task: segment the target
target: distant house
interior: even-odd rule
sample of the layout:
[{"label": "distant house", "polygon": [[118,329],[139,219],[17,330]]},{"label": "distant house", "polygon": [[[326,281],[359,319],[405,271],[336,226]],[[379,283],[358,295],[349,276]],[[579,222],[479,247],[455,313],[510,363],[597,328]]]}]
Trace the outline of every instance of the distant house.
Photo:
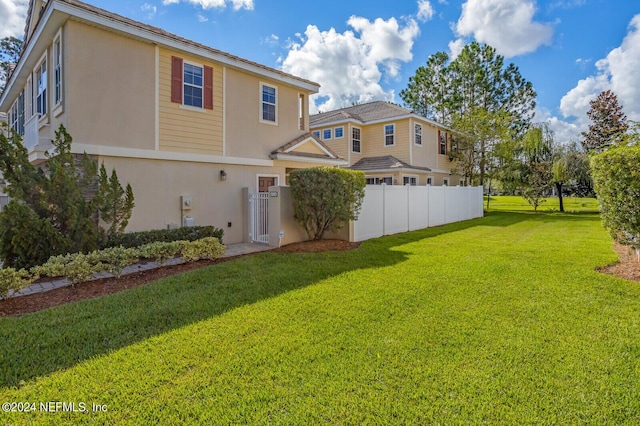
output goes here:
[{"label": "distant house", "polygon": [[438,123],[392,103],[377,101],[318,114],[310,116],[310,128],[315,137],[331,148],[336,154],[347,160],[349,168],[364,171],[368,184],[419,185],[460,185],[464,183],[461,176],[452,174],[455,165],[450,158],[451,151],[457,149],[451,130]]},{"label": "distant house", "polygon": [[129,182],[133,187],[136,205],[127,230],[154,229],[183,224],[214,225],[225,229],[225,243],[247,240],[248,214],[245,192],[266,192],[271,185],[284,184],[290,170],[319,165],[343,166],[348,163],[323,142],[310,133],[308,105],[310,95],[318,92],[318,84],[174,35],[163,30],[112,13],[77,0],[30,0],[22,55],[0,99],[0,112],[7,113],[9,126],[21,135],[33,164],[44,162],[56,130],[62,123],[73,137],[72,152],[79,154],[85,152],[108,169],[115,168],[122,182]]}]

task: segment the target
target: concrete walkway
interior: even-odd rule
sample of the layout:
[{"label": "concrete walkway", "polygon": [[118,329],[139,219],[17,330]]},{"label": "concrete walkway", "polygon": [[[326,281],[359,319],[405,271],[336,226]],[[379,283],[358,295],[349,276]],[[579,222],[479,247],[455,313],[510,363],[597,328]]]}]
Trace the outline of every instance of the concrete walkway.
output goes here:
[{"label": "concrete walkway", "polygon": [[[49,291],[54,289],[71,285],[67,279],[58,279],[54,280],[37,282],[17,292],[9,291],[7,297],[19,297]],[[255,243],[239,243],[226,245],[226,253],[221,257],[231,257],[240,255],[260,252],[269,250],[273,248],[265,244]],[[153,269],[161,266],[154,262],[150,262],[142,264],[134,264],[123,269],[122,276],[133,273]],[[184,262],[179,258],[175,258],[167,261],[163,266],[180,264]],[[107,272],[93,275],[93,279],[113,277],[113,275]]]}]

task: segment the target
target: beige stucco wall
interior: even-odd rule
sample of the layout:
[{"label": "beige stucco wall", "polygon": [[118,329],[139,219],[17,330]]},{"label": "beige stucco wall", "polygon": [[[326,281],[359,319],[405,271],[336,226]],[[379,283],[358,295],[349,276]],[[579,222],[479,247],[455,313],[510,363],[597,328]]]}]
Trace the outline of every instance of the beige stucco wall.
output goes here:
[{"label": "beige stucco wall", "polygon": [[[299,129],[298,112],[301,89],[274,82],[254,75],[227,68],[225,74],[226,94],[225,104],[227,109],[226,118],[226,155],[237,157],[267,158],[272,151],[289,142],[307,131]],[[277,125],[261,122],[261,82],[277,88]],[[305,99],[308,99],[309,93],[305,93]],[[307,116],[304,123],[308,122]]]},{"label": "beige stucco wall", "polygon": [[147,149],[155,149],[155,109],[155,47],[148,44],[74,21],[67,21],[64,33],[64,119],[75,141],[81,143]]},{"label": "beige stucco wall", "polygon": [[[159,49],[159,150],[216,155],[223,155],[223,118],[224,114],[223,91],[223,68],[216,63],[199,58],[170,51],[166,49]],[[201,66],[209,66],[213,68],[213,109],[199,109],[186,107],[178,103],[171,102],[171,60],[172,56],[180,57],[186,62]]]}]

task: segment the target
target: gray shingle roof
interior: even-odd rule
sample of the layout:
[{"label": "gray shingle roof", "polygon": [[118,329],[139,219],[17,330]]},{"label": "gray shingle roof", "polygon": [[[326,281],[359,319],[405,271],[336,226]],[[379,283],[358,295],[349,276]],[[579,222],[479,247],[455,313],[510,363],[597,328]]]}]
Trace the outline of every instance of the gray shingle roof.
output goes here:
[{"label": "gray shingle roof", "polygon": [[310,116],[310,124],[314,126],[326,123],[349,119],[354,119],[362,122],[366,122],[408,115],[413,113],[413,111],[385,101],[376,101],[364,104],[357,105],[323,113],[317,114]]},{"label": "gray shingle roof", "polygon": [[363,158],[351,166],[350,168],[354,170],[368,171],[402,169],[407,169],[418,170],[428,172],[432,170],[427,167],[412,166],[398,159],[393,156],[389,155],[390,156],[372,157]]}]

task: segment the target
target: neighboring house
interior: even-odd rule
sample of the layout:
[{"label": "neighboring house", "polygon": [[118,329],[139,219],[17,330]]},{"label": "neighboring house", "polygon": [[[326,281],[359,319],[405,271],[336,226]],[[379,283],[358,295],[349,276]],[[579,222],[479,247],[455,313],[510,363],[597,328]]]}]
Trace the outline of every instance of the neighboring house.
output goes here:
[{"label": "neighboring house", "polygon": [[452,136],[451,130],[412,111],[388,102],[378,101],[313,115],[309,118],[312,133],[340,156],[348,160],[348,168],[364,171],[368,184],[419,185],[464,185],[462,176],[451,174],[456,165],[450,160],[452,151],[456,149],[455,140]]},{"label": "neighboring house", "polygon": [[108,169],[116,168],[121,182],[131,182],[135,197],[135,207],[127,231],[165,228],[186,222],[224,228],[226,244],[247,240],[248,207],[244,187],[251,192],[265,191],[272,185],[285,184],[289,170],[322,165],[341,166],[347,163],[309,132],[309,96],[317,92],[319,87],[316,83],[217,50],[75,0],[31,0],[27,20],[21,57],[0,99],[0,111],[7,112],[9,125],[23,137],[33,164],[44,162],[55,132],[62,123],[73,137],[72,152],[79,154],[85,152]]}]

